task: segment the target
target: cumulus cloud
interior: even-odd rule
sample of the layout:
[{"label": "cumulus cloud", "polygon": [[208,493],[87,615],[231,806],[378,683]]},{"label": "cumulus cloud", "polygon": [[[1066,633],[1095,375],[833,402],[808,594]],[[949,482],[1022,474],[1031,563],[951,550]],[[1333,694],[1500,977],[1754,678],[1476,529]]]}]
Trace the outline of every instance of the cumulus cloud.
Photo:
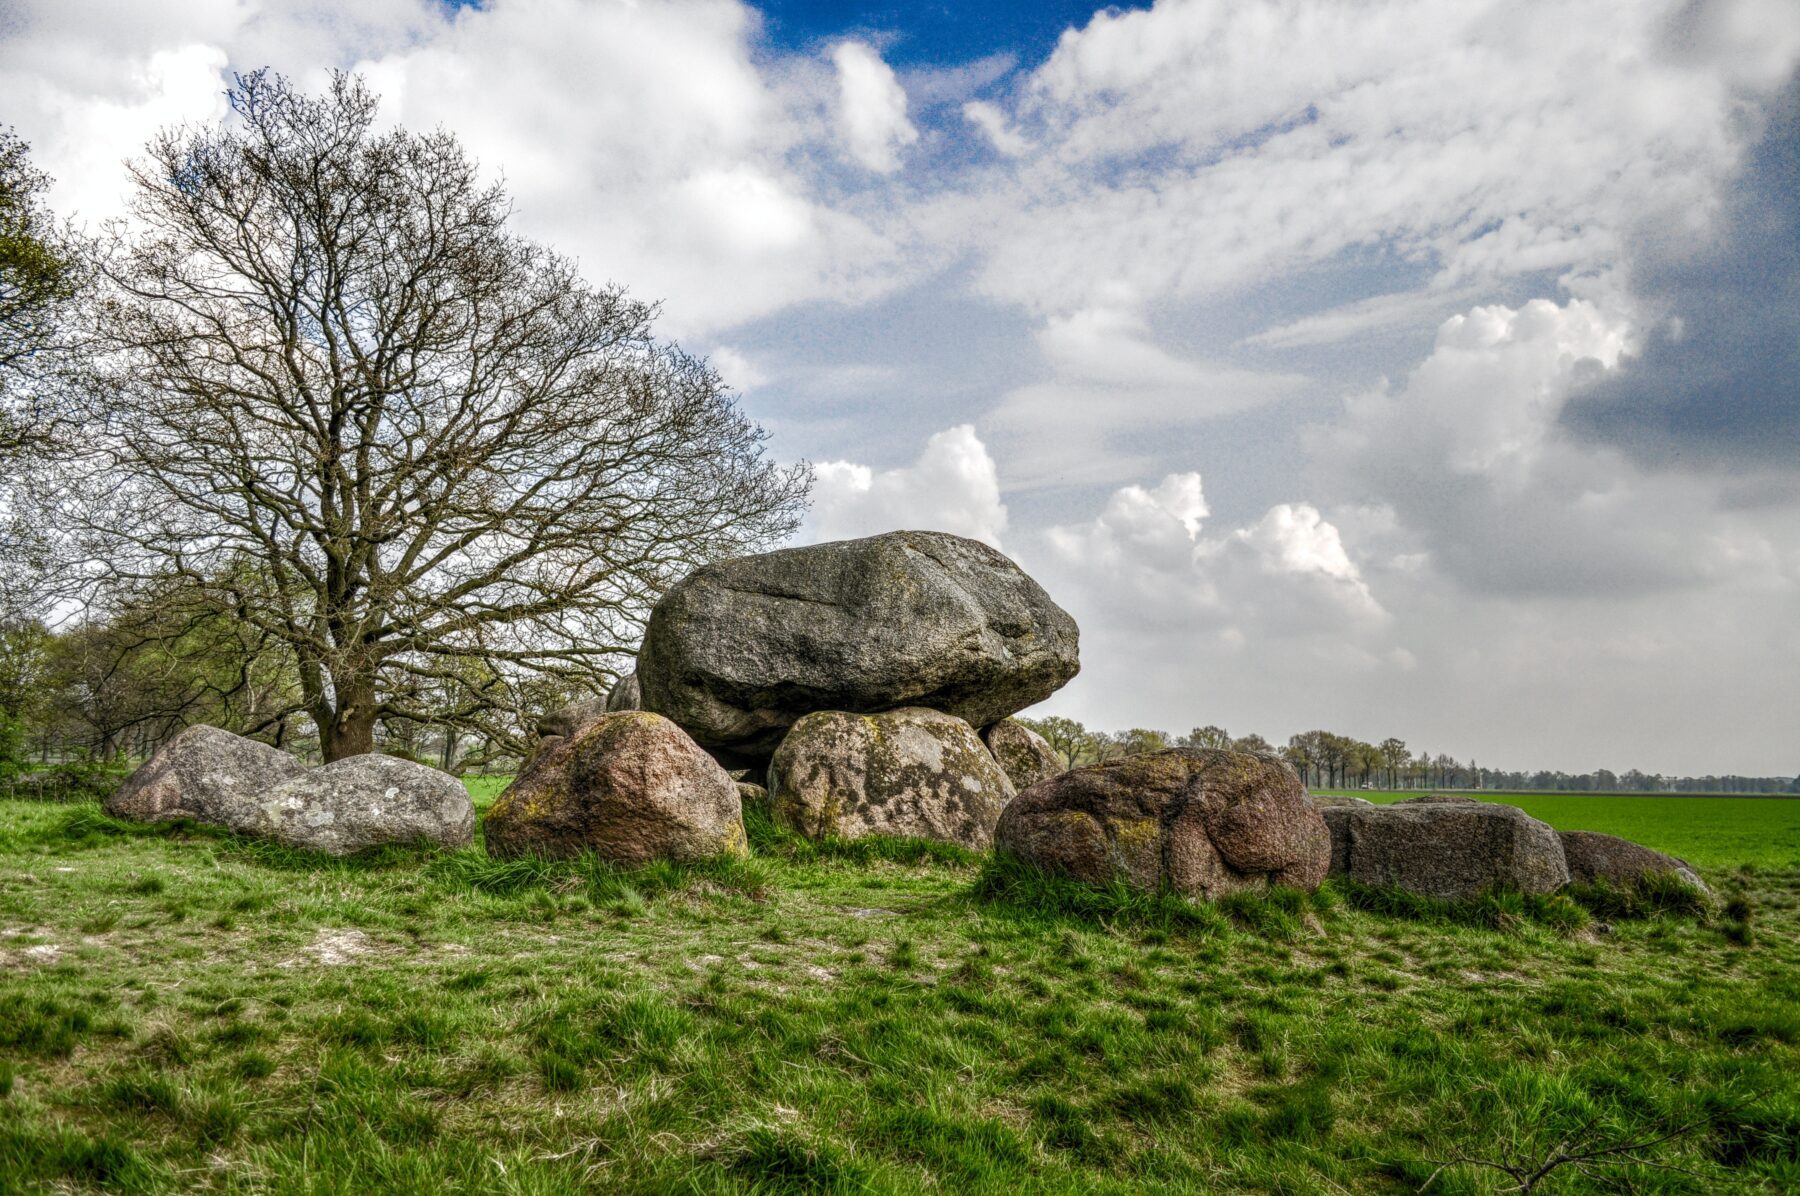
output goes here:
[{"label": "cumulus cloud", "polygon": [[[597,281],[615,280],[664,303],[664,330],[679,335],[703,333],[812,299],[862,300],[883,292],[920,268],[868,214],[853,213],[831,198],[831,181],[796,165],[795,149],[821,137],[814,114],[832,99],[831,72],[802,58],[759,62],[759,15],[739,0],[682,0],[654,5],[546,0],[502,0],[457,10],[426,0],[327,0],[320,4],[152,1],[125,6],[94,0],[26,0],[0,48],[0,100],[59,183],[57,207],[96,219],[118,211],[125,180],[119,164],[163,124],[219,117],[230,72],[270,65],[316,87],[329,67],[361,69],[384,98],[383,119],[417,128],[448,126],[491,172],[504,176],[516,202],[516,226],[576,257]],[[851,64],[855,128],[903,144],[911,128],[880,124],[879,105],[899,87],[877,58]]]},{"label": "cumulus cloud", "polygon": [[960,425],[932,435],[914,464],[882,471],[847,461],[829,461],[816,466],[811,510],[802,536],[811,540],[837,540],[901,529],[948,531],[999,546],[1008,521],[1007,507],[1002,500],[995,463],[971,425]]},{"label": "cumulus cloud", "polygon": [[[1009,184],[942,205],[937,215],[983,249],[982,285],[995,296],[1052,314],[1090,305],[1107,287],[1123,283],[1148,299],[1231,294],[1270,276],[1369,247],[1431,269],[1441,284],[1486,283],[1543,271],[1599,269],[1620,258],[1635,230],[1650,225],[1698,231],[1745,148],[1741,106],[1776,89],[1800,57],[1800,19],[1784,0],[1709,5],[1703,38],[1677,20],[1688,4],[1623,2],[1568,7],[1550,0],[1447,5],[1430,0],[1405,0],[1370,8],[1319,0],[1231,5],[1174,0],[1146,10],[1102,11],[1083,29],[1070,31],[1002,114],[1041,148]],[[1754,48],[1743,37],[1752,27],[1762,31]]]},{"label": "cumulus cloud", "polygon": [[838,82],[838,119],[846,150],[854,161],[871,171],[884,174],[900,169],[902,149],[917,142],[919,133],[907,116],[907,95],[891,69],[873,48],[862,42],[849,41],[838,44],[832,51]]},{"label": "cumulus cloud", "polygon": [[1714,484],[1699,475],[1641,470],[1616,450],[1578,440],[1564,428],[1562,414],[1576,390],[1615,371],[1631,341],[1630,323],[1582,299],[1559,304],[1537,299],[1517,307],[1479,306],[1442,324],[1433,351],[1401,384],[1350,396],[1340,419],[1309,433],[1313,483],[1340,501],[1385,506],[1395,514],[1395,553],[1422,552],[1441,576],[1471,591],[1519,595],[1618,595],[1742,579],[1783,559],[1775,512],[1730,510]]}]

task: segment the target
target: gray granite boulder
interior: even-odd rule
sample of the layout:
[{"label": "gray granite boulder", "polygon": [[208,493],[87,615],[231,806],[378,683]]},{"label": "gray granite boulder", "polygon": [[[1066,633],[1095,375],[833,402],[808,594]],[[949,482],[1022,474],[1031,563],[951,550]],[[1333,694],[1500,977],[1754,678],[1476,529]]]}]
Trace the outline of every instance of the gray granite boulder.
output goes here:
[{"label": "gray granite boulder", "polygon": [[1150,893],[1166,889],[1207,899],[1275,884],[1312,890],[1323,880],[1330,857],[1330,835],[1292,768],[1275,758],[1225,750],[1176,748],[1067,771],[1023,791],[1006,808],[997,827],[996,846],[1046,870],[1100,886],[1117,880]]},{"label": "gray granite boulder", "polygon": [[1324,794],[1309,794],[1308,799],[1317,809],[1323,809],[1337,807],[1367,807],[1375,804],[1367,799],[1353,796]]},{"label": "gray granite boulder", "polygon": [[981,735],[983,741],[1006,773],[1016,790],[1022,791],[1037,783],[1066,771],[1061,758],[1041,735],[1013,719],[1004,719],[986,728]]},{"label": "gray granite boulder", "polygon": [[608,699],[592,698],[567,704],[554,710],[540,718],[535,729],[542,739],[565,738],[581,727],[608,712]]},{"label": "gray granite boulder", "polygon": [[1427,796],[1384,805],[1328,807],[1322,811],[1332,838],[1331,872],[1359,883],[1400,888],[1416,894],[1448,900],[1469,899],[1497,886],[1529,893],[1548,893],[1570,882],[1561,840],[1553,828],[1512,806],[1460,797]]},{"label": "gray granite boulder", "polygon": [[306,766],[286,752],[212,726],[189,726],[161,747],[105,800],[104,810],[115,817],[142,822],[184,818],[232,830],[244,830],[255,821],[254,806],[262,793],[306,772]]},{"label": "gray granite boulder", "polygon": [[1073,619],[1007,557],[982,543],[943,533],[906,531],[731,559],[703,566],[664,594],[649,618],[637,669],[644,708],[667,715],[714,752],[755,760],[768,757],[800,717],[818,711],[868,713],[908,706],[931,707],[982,727],[1042,700],[1066,683],[1078,670],[1078,632]]},{"label": "gray granite boulder", "polygon": [[607,712],[615,712],[642,709],[641,688],[635,671],[623,676],[617,681],[606,699],[605,708]]},{"label": "gray granite boulder", "polygon": [[301,773],[257,796],[242,831],[293,847],[340,857],[385,844],[433,844],[457,849],[471,845],[476,815],[467,790],[457,778],[443,771],[393,756],[366,754],[341,759]]},{"label": "gray granite boulder", "polygon": [[1671,874],[1702,893],[1711,893],[1695,869],[1684,860],[1670,856],[1617,836],[1585,831],[1559,831],[1572,884],[1591,885],[1602,882],[1617,886],[1626,886],[1652,874]]},{"label": "gray granite boulder", "polygon": [[546,747],[498,798],[484,819],[486,848],[495,857],[521,856],[571,857],[590,852],[612,861],[636,865],[658,859],[693,860],[722,855],[747,855],[738,786],[720,765],[670,720],[647,712],[625,711],[600,715]]},{"label": "gray granite boulder", "polygon": [[768,770],[771,811],[776,821],[812,837],[856,838],[877,834],[935,839],[985,851],[991,845],[995,823],[1015,789],[969,723],[934,709],[904,708],[875,714],[815,711],[796,722],[775,753]]}]

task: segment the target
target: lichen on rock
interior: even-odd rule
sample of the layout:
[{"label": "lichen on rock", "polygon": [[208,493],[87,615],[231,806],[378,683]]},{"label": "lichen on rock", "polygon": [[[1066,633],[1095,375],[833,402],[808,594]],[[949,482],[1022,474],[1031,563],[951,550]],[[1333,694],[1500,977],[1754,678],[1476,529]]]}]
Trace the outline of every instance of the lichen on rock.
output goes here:
[{"label": "lichen on rock", "polygon": [[931,838],[983,850],[991,845],[994,825],[1015,788],[969,724],[947,713],[923,708],[904,708],[880,713],[816,712],[799,719],[775,752],[768,771],[771,809],[777,821],[813,838],[854,838],[875,834]]},{"label": "lichen on rock", "polygon": [[1330,856],[1330,836],[1291,767],[1271,758],[1230,751],[1178,748],[1071,770],[1021,792],[1002,814],[995,836],[998,847],[1050,871],[1101,886],[1119,880],[1144,891],[1170,890],[1206,899],[1274,884],[1311,889],[1323,879]]}]

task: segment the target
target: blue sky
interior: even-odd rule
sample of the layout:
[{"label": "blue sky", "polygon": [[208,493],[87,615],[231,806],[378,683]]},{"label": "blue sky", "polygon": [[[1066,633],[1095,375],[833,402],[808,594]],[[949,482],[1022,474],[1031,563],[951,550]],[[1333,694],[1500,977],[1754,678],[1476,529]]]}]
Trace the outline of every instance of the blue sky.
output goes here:
[{"label": "blue sky", "polygon": [[519,227],[664,305],[663,332],[710,356],[786,459],[812,460],[818,477],[807,538],[925,525],[988,539],[1024,563],[1083,624],[1084,673],[1047,707],[1104,727],[1221,725],[1278,739],[1317,726],[1512,766],[1774,773],[1800,770],[1790,678],[1800,672],[1800,185],[1800,9],[1789,0],[1383,0],[1166,0],[1140,6],[748,4],[735,0],[496,0],[471,8],[424,0],[19,0],[0,32],[0,109],[57,177],[57,207],[96,220],[119,211],[123,160],[161,123],[217,117],[228,72],[267,65],[309,81],[339,66],[367,74],[394,121],[451,127],[513,190]]}]

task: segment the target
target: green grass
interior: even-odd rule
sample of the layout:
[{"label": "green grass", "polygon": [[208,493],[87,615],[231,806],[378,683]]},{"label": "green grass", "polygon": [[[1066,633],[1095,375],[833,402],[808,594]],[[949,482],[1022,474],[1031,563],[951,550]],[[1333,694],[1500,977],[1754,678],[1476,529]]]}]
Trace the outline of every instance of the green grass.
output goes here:
[{"label": "green grass", "polygon": [[[1618,835],[1687,860],[1702,868],[1730,868],[1745,864],[1789,869],[1800,868],[1800,799],[1622,794],[1487,793],[1469,795],[1511,804],[1561,830],[1588,830]],[[1318,790],[1388,802],[1419,795],[1423,791],[1397,792],[1345,790]]]},{"label": "green grass", "polygon": [[[595,861],[493,862],[480,852],[395,851],[335,862],[184,827],[137,828],[84,808],[0,801],[0,1191],[641,1193],[1417,1192],[1444,1160],[1547,1148],[1583,1127],[1597,1144],[1679,1129],[1632,1160],[1562,1176],[1541,1191],[1778,1192],[1800,1183],[1800,871],[1712,869],[1719,910],[1673,912],[1657,893],[1600,907],[1504,894],[1456,907],[1334,886],[1207,904],[1073,886],[1006,862],[919,842],[806,843],[751,816],[752,860],[624,871]],[[1429,1193],[1496,1193],[1511,1182],[1466,1163],[1437,1173]]]}]

